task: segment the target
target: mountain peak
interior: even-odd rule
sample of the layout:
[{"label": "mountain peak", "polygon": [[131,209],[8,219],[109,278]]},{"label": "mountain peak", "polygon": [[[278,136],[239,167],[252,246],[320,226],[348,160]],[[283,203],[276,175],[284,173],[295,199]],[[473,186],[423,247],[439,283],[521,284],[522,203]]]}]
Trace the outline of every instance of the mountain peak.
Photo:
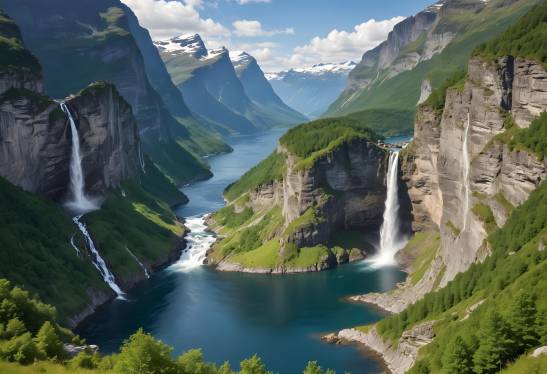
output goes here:
[{"label": "mountain peak", "polygon": [[208,53],[205,45],[199,34],[184,34],[177,37],[172,38],[168,40],[158,41],[153,42],[159,50],[163,52],[174,53],[184,53],[189,54],[196,58],[200,58],[205,57]]},{"label": "mountain peak", "polygon": [[233,64],[237,71],[238,68],[248,66],[251,62],[256,62],[255,58],[246,52],[244,51],[234,51],[230,52],[230,58]]}]

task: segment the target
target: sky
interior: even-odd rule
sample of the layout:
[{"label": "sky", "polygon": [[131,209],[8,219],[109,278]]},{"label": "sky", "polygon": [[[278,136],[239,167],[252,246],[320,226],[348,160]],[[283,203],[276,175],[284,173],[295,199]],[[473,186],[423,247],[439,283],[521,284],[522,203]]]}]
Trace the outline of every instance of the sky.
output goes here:
[{"label": "sky", "polygon": [[209,49],[225,46],[232,51],[246,51],[255,57],[264,71],[273,72],[310,66],[317,63],[340,62],[349,60],[360,61],[362,54],[385,40],[395,24],[431,5],[437,0],[242,0],[121,0],[135,12],[141,24],[149,30],[154,40],[168,39],[178,35],[199,33]]}]

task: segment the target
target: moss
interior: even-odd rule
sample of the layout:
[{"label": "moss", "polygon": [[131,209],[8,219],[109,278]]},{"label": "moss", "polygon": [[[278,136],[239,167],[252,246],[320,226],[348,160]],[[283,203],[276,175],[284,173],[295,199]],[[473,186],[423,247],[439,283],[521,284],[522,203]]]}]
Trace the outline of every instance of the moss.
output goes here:
[{"label": "moss", "polygon": [[483,223],[487,232],[490,233],[494,231],[497,227],[495,219],[492,211],[489,205],[482,203],[478,203],[473,206],[472,211]]},{"label": "moss", "polygon": [[503,207],[507,216],[510,215],[510,214],[514,208],[514,207],[506,198],[501,191],[494,196],[494,197],[497,202]]},{"label": "moss", "polygon": [[34,107],[35,113],[41,112],[47,109],[50,105],[54,105],[56,103],[48,97],[37,92],[22,88],[14,88],[12,87],[0,96],[0,103],[5,102],[15,103],[20,100],[27,100],[32,103]]},{"label": "moss", "polygon": [[285,236],[289,236],[301,228],[307,227],[314,224],[320,223],[324,219],[317,214],[317,207],[310,207],[301,215],[289,223],[289,224],[285,230],[284,233]]},{"label": "moss", "polygon": [[417,232],[407,244],[403,250],[407,252],[413,252],[416,254],[411,266],[412,271],[411,271],[409,276],[413,285],[417,284],[423,277],[430,268],[432,262],[436,256],[440,247],[440,234],[436,232]]}]

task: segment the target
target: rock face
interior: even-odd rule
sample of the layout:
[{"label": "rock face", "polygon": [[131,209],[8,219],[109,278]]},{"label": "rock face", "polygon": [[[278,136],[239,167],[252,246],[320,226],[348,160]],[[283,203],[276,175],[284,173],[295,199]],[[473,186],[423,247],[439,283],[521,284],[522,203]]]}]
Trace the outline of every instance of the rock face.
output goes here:
[{"label": "rock face", "polygon": [[[145,62],[139,45],[145,46],[146,39],[132,14],[126,15],[124,5],[118,0],[101,0],[83,3],[69,2],[62,0],[24,0],[20,1],[0,0],[0,7],[4,8],[18,23],[27,46],[38,58],[44,70],[44,88],[48,95],[55,98],[65,97],[96,81],[103,80],[112,82],[126,101],[131,105],[138,125],[145,150],[154,161],[179,184],[192,179],[180,170],[180,164],[187,165],[189,169],[195,169],[194,178],[210,177],[210,172],[193,155],[177,144],[175,140],[179,136],[189,136],[187,131],[171,114],[164,105],[162,98],[154,89],[150,83],[147,75],[147,66],[153,71],[153,56],[147,57],[148,66]],[[154,81],[158,87],[165,87],[165,78],[158,72]],[[138,32],[139,44],[133,36],[132,30]],[[168,91],[165,96],[172,100]]]},{"label": "rock face", "polygon": [[[72,148],[70,126],[68,119],[59,108],[59,104],[29,91],[24,91],[20,95],[3,101],[0,106],[0,174],[14,184],[28,191],[45,195],[55,199],[62,199],[67,195],[69,186],[69,168]],[[141,171],[139,156],[140,145],[136,123],[129,106],[112,85],[100,83],[91,86],[77,95],[69,98],[66,102],[78,126],[81,146],[82,160],[87,192],[97,193],[119,185],[121,181],[139,175]]]},{"label": "rock face", "polygon": [[403,175],[412,204],[412,222],[414,231],[439,230],[441,235],[441,249],[421,280],[414,285],[408,281],[401,287],[387,294],[371,294],[359,296],[355,300],[372,303],[393,312],[399,312],[437,286],[443,287],[459,273],[468,269],[470,265],[488,255],[488,248],[485,240],[488,234],[486,226],[472,210],[478,204],[486,205],[491,211],[498,226],[503,225],[509,213],[507,205],[516,206],[524,202],[530,194],[547,176],[547,160],[538,160],[536,156],[522,150],[512,150],[497,136],[512,126],[527,127],[540,112],[547,110],[545,91],[547,74],[541,65],[535,62],[508,56],[490,63],[477,58],[470,59],[467,78],[462,88],[451,88],[447,91],[444,110],[435,110],[424,105],[420,107],[416,117],[414,142],[403,153]]},{"label": "rock face", "polygon": [[382,338],[377,332],[375,327],[371,327],[366,333],[355,329],[344,329],[337,333],[335,337],[331,336],[326,337],[328,342],[352,342],[362,344],[382,357],[389,369],[394,374],[402,374],[410,369],[417,357],[419,349],[433,340],[434,336],[433,326],[435,321],[429,321],[422,324],[414,326],[413,328],[404,332],[396,345],[385,341]]}]

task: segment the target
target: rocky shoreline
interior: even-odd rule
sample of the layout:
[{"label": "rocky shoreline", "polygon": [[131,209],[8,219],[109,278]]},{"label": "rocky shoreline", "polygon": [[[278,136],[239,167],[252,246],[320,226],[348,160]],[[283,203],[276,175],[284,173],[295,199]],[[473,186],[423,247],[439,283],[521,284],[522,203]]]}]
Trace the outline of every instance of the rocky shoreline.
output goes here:
[{"label": "rocky shoreline", "polygon": [[398,342],[385,341],[378,333],[375,326],[371,326],[369,330],[359,330],[355,328],[346,329],[323,336],[321,339],[330,344],[357,343],[369,350],[380,356],[390,372],[394,374],[402,374],[411,368],[417,357],[419,349],[423,346],[430,343],[434,337],[433,326],[436,321],[427,321],[404,332]]}]

